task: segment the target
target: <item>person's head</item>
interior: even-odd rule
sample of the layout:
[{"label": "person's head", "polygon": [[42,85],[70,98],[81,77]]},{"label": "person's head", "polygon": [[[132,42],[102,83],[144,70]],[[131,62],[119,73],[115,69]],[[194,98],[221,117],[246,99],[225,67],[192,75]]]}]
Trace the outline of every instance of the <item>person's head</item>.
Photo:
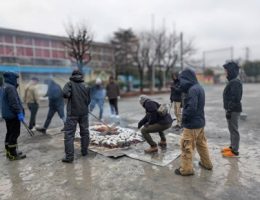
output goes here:
[{"label": "person's head", "polygon": [[31,83],[34,85],[38,84],[39,80],[37,77],[32,77],[31,79]]},{"label": "person's head", "polygon": [[146,95],[140,95],[139,98],[139,102],[143,107],[144,105],[144,104],[147,100],[151,99]]},{"label": "person's head", "polygon": [[239,73],[239,67],[237,63],[233,61],[229,61],[231,62],[228,62],[225,64],[223,66],[225,70],[226,76],[227,79],[230,80],[237,78],[237,77]]},{"label": "person's head", "polygon": [[71,81],[78,82],[84,82],[83,75],[83,73],[79,70],[74,70],[72,73],[71,77],[70,78]]},{"label": "person's head", "polygon": [[3,74],[4,80],[5,81],[3,82],[8,83],[15,86],[16,87],[18,87],[19,83],[18,85],[18,80],[17,80],[19,77],[19,75],[13,72],[6,72]]},{"label": "person's head", "polygon": [[187,93],[190,87],[198,83],[195,72],[193,72],[195,71],[189,68],[187,68],[185,69],[181,72],[179,76],[180,86],[181,90],[185,93]]},{"label": "person's head", "polygon": [[101,85],[102,84],[102,80],[99,78],[97,78],[96,81],[96,85]]},{"label": "person's head", "polygon": [[114,77],[112,76],[109,77],[109,82],[112,83],[114,82]]}]

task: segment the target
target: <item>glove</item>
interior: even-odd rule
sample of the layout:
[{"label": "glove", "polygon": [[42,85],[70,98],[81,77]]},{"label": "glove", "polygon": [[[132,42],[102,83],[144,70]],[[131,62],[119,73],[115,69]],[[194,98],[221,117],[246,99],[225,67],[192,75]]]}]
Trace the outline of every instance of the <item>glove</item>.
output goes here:
[{"label": "glove", "polygon": [[142,126],[140,122],[138,124],[138,128],[139,130]]},{"label": "glove", "polygon": [[227,120],[231,119],[231,113],[232,112],[228,111],[226,113],[226,119],[229,119]]},{"label": "glove", "polygon": [[120,100],[120,96],[118,96],[117,99]]},{"label": "glove", "polygon": [[18,116],[19,121],[23,122],[25,118],[24,113],[20,113],[16,116]]}]

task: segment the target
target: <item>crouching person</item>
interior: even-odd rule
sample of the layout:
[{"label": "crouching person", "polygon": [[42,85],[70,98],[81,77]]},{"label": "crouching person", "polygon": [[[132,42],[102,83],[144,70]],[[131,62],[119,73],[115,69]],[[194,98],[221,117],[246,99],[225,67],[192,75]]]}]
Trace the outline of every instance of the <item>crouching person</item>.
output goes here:
[{"label": "crouching person", "polygon": [[89,133],[88,108],[90,101],[90,89],[84,81],[83,74],[78,70],[73,71],[69,82],[65,84],[63,91],[64,98],[68,98],[67,109],[67,117],[64,130],[65,134],[64,138],[65,152],[65,156],[61,162],[72,163],[74,159],[74,140],[77,123],[79,123],[81,140],[81,152],[82,156],[86,156],[88,154],[89,138]]},{"label": "crouching person", "polygon": [[139,100],[141,105],[143,106],[146,111],[146,115],[145,116],[138,124],[138,128],[139,130],[142,126],[144,127],[140,130],[144,138],[148,143],[151,147],[147,149],[146,148],[145,153],[153,153],[158,151],[158,148],[156,143],[155,143],[150,135],[150,133],[156,133],[158,132],[161,139],[161,141],[157,144],[162,148],[166,148],[167,144],[165,135],[163,131],[164,131],[171,127],[173,121],[170,114],[168,112],[167,114],[163,116],[158,113],[158,109],[160,106],[160,104],[152,100],[148,97],[144,95],[141,95]]},{"label": "crouching person", "polygon": [[209,155],[208,147],[206,138],[204,133],[205,119],[204,115],[205,95],[204,90],[198,82],[196,77],[195,72],[190,69],[186,69],[179,75],[180,81],[180,86],[182,91],[187,94],[184,100],[184,104],[182,116],[182,124],[184,128],[182,133],[181,140],[181,163],[180,168],[176,169],[175,172],[177,175],[181,175],[185,176],[194,174],[193,167],[193,153],[196,147],[200,157],[199,165],[204,168],[210,170],[213,168]]},{"label": "crouching person", "polygon": [[24,121],[24,110],[22,106],[22,104],[17,91],[18,84],[17,80],[19,76],[16,74],[11,72],[7,72],[3,74],[4,78],[3,94],[2,105],[2,116],[4,119],[6,123],[6,127],[7,131],[5,139],[5,141],[6,157],[10,160],[18,160],[26,158],[26,155],[21,152],[20,153],[17,149],[17,141],[20,134],[21,121]]}]

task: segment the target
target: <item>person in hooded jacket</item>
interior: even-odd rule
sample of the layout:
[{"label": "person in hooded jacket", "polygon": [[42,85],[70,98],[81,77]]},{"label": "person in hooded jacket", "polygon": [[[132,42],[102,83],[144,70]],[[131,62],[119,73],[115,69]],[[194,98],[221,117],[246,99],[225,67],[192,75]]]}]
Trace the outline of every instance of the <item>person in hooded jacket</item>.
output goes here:
[{"label": "person in hooded jacket", "polygon": [[26,155],[21,152],[20,153],[17,149],[17,141],[20,134],[21,122],[24,121],[24,109],[23,107],[17,91],[17,87],[19,86],[17,80],[19,77],[16,73],[10,72],[6,72],[3,74],[4,80],[3,90],[2,105],[2,117],[4,118],[6,125],[7,132],[6,134],[5,141],[6,157],[10,160],[18,160],[26,158]]},{"label": "person in hooded jacket", "polygon": [[54,80],[50,79],[48,80],[45,81],[45,82],[48,86],[47,94],[44,96],[47,96],[49,101],[49,108],[46,120],[45,121],[44,126],[41,128],[36,128],[36,130],[45,134],[50,124],[52,119],[56,112],[57,112],[63,123],[65,123],[64,104],[63,93],[62,89],[59,84],[57,84]]},{"label": "person in hooded jacket", "polygon": [[193,167],[193,152],[196,147],[200,157],[199,165],[204,168],[210,170],[213,168],[209,155],[208,147],[207,142],[204,131],[205,121],[204,111],[205,101],[205,94],[204,90],[198,82],[195,73],[192,69],[186,69],[181,72],[179,77],[180,83],[180,87],[182,92],[186,93],[184,101],[184,105],[182,115],[182,122],[183,130],[181,138],[181,159],[180,168],[175,170],[175,174],[185,176],[194,174]]},{"label": "person in hooded jacket", "polygon": [[90,89],[84,81],[83,77],[84,77],[82,73],[78,70],[73,70],[71,78],[70,76],[70,81],[66,83],[63,89],[63,94],[64,98],[68,99],[67,108],[67,116],[64,129],[65,134],[64,138],[65,152],[65,156],[61,162],[72,163],[74,159],[74,141],[77,124],[79,124],[81,140],[81,152],[82,156],[86,156],[88,154],[89,138],[89,121],[88,114],[89,110],[88,109],[90,102]]},{"label": "person in hooded jacket", "polygon": [[228,157],[235,157],[239,155],[239,147],[240,137],[238,129],[238,121],[240,114],[242,111],[242,106],[241,102],[243,90],[241,81],[238,79],[239,71],[239,66],[234,62],[229,62],[223,65],[223,66],[226,72],[226,77],[227,75],[228,82],[224,90],[223,95],[224,108],[226,113],[226,119],[228,124],[228,128],[230,133],[230,146],[226,147],[221,150],[223,156]]},{"label": "person in hooded jacket", "polygon": [[181,108],[182,94],[180,90],[179,85],[180,85],[178,75],[180,75],[176,72],[172,74],[172,78],[171,91],[170,100],[174,105],[174,113],[176,117],[177,123],[175,127],[173,127],[177,130],[181,129]]},{"label": "person in hooded jacket", "polygon": [[150,135],[150,133],[156,133],[158,132],[161,139],[161,141],[157,144],[162,148],[166,148],[167,144],[165,135],[163,131],[164,131],[171,127],[173,121],[170,114],[168,113],[164,116],[160,115],[159,111],[158,113],[158,108],[161,107],[159,103],[155,101],[150,99],[149,97],[145,95],[141,95],[139,99],[140,104],[142,105],[146,112],[146,114],[143,119],[139,121],[138,125],[138,129],[139,129],[143,126],[144,127],[140,130],[144,138],[148,143],[150,146],[150,148],[144,150],[146,154],[147,153],[151,153],[158,152],[158,148],[156,143],[155,143]]},{"label": "person in hooded jacket", "polygon": [[90,112],[92,112],[93,111],[96,105],[97,104],[99,108],[99,119],[102,120],[103,115],[103,111],[105,95],[105,90],[103,86],[102,85],[102,80],[99,78],[96,79],[96,83],[91,89],[91,95]]},{"label": "person in hooded jacket", "polygon": [[109,78],[109,82],[106,87],[106,94],[109,101],[111,113],[112,116],[116,115],[117,118],[119,118],[118,101],[120,98],[120,90],[119,86],[115,81],[113,76],[110,76]]}]

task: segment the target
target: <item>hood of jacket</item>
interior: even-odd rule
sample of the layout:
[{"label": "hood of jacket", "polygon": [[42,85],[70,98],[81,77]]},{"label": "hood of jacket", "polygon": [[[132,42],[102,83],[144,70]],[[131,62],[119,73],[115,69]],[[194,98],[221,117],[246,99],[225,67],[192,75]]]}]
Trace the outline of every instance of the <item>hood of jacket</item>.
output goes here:
[{"label": "hood of jacket", "polygon": [[74,71],[73,70],[72,76],[70,78],[71,81],[76,82],[84,82],[83,74],[78,70]]},{"label": "hood of jacket", "polygon": [[184,69],[179,76],[180,85],[180,89],[184,92],[187,93],[187,92],[191,86],[192,86],[198,83],[195,72],[191,69],[187,68],[188,69]]},{"label": "hood of jacket", "polygon": [[16,87],[18,87],[19,84],[18,84],[17,80],[19,76],[15,73],[11,72],[5,72],[3,75],[4,78],[4,82],[7,83],[8,83]]},{"label": "hood of jacket", "polygon": [[228,70],[227,71],[227,78],[229,81],[234,79],[237,78],[237,77],[239,73],[239,65],[238,67],[237,63],[233,62],[229,62],[229,63],[223,65],[224,69]]}]

